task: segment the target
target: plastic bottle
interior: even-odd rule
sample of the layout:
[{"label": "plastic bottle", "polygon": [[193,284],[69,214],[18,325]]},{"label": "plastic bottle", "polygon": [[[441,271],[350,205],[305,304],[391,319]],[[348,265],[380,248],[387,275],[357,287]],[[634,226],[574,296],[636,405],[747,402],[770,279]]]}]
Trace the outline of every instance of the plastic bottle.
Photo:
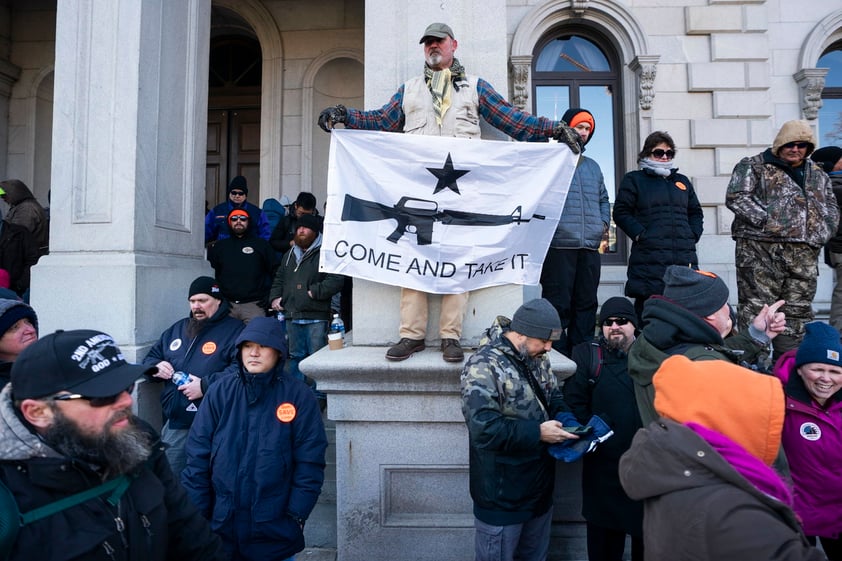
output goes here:
[{"label": "plastic bottle", "polygon": [[283,337],[286,341],[287,335],[287,329],[285,319],[285,314],[283,310],[279,310],[276,315],[276,319],[280,322],[282,331]]},{"label": "plastic bottle", "polygon": [[333,333],[340,333],[344,341],[345,333],[345,327],[344,322],[341,318],[338,313],[333,315],[333,317],[330,323],[329,331]]},{"label": "plastic bottle", "polygon": [[171,380],[176,386],[182,386],[190,381],[190,375],[182,371],[177,371],[173,373]]}]

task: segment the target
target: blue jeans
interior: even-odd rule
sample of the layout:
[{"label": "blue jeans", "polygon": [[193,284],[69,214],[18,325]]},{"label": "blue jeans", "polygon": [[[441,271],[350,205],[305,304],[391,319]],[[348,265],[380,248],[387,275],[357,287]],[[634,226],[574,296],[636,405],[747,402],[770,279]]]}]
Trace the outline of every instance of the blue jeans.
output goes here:
[{"label": "blue jeans", "polygon": [[299,323],[287,320],[287,331],[289,342],[289,370],[291,375],[301,380],[304,380],[304,375],[300,370],[298,365],[305,358],[309,356],[327,344],[327,337],[328,321],[322,320],[311,323]]}]

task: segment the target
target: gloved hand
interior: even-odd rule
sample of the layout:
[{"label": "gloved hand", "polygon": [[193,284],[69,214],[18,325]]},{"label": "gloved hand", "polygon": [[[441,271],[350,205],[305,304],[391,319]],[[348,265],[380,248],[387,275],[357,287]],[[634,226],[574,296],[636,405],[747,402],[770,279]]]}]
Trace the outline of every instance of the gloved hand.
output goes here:
[{"label": "gloved hand", "polygon": [[347,111],[346,107],[340,104],[335,106],[329,107],[323,110],[320,114],[318,120],[318,125],[326,132],[330,133],[332,128],[334,128],[336,124],[345,122],[347,115]]},{"label": "gloved hand", "polygon": [[574,129],[570,127],[563,121],[558,121],[553,130],[552,138],[567,145],[574,154],[580,154],[583,142],[581,137]]}]

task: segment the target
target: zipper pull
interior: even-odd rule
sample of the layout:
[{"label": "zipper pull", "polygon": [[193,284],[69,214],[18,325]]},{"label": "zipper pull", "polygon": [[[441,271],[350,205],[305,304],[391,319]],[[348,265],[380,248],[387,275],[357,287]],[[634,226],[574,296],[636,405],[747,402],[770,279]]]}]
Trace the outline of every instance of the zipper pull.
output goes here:
[{"label": "zipper pull", "polygon": [[104,541],[102,545],[105,552],[112,560],[115,560],[115,549],[106,541]]},{"label": "zipper pull", "polygon": [[125,525],[121,517],[117,515],[114,519],[117,529],[120,535],[121,540],[124,548],[128,549],[128,544],[124,533],[125,529]]},{"label": "zipper pull", "polygon": [[140,519],[144,528],[146,531],[148,536],[151,537],[153,536],[153,532],[151,530],[151,524],[145,514],[141,514]]}]

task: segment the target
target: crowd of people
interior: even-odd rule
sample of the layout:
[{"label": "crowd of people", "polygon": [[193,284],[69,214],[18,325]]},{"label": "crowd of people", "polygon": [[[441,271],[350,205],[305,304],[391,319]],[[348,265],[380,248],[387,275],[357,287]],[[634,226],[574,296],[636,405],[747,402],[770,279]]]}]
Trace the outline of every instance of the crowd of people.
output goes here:
[{"label": "crowd of people", "polygon": [[[842,264],[842,228],[839,223],[842,188],[842,147],[819,148],[811,126],[802,120],[785,122],[767,151],[741,160],[733,170],[724,202],[734,215],[737,308],[722,277],[700,269],[696,246],[703,233],[703,210],[691,181],[675,167],[676,143],[666,131],[654,131],[643,142],[636,169],[623,176],[612,218],[632,242],[624,294],[597,303],[601,255],[612,217],[600,164],[583,154],[596,129],[596,117],[585,108],[570,108],[559,121],[533,116],[512,106],[484,79],[467,73],[455,56],[457,41],[449,25],[434,22],[423,33],[424,72],[403,84],[385,106],[368,112],[336,105],[321,112],[317,123],[328,133],[334,126],[435,136],[480,137],[480,118],[516,140],[564,142],[578,158],[565,205],[541,272],[542,297],[523,303],[510,318],[498,316],[467,359],[460,340],[468,293],[444,297],[439,328],[443,361],[461,363],[461,407],[469,435],[469,484],[473,505],[476,561],[545,561],[549,555],[556,461],[582,461],[582,505],[589,561],[621,561],[628,540],[631,560],[842,560],[842,478],[835,467],[842,458],[842,279],[836,278],[829,323],[814,320],[819,251],[836,271]],[[189,314],[163,331],[140,364],[129,364],[111,336],[94,330],[58,331],[39,339],[37,314],[26,302],[30,266],[48,251],[47,215],[22,181],[0,181],[0,194],[11,207],[0,228],[0,320],[0,559],[289,559],[304,548],[303,530],[323,487],[327,441],[316,386],[299,369],[300,362],[327,344],[327,325],[349,283],[343,276],[318,271],[323,224],[314,195],[304,192],[285,205],[248,203],[248,179],[238,175],[228,184],[225,201],[206,212],[206,253],[215,275],[196,278],[187,289]],[[426,348],[427,293],[402,289],[398,341],[386,350],[386,359],[399,362]],[[131,413],[136,380],[161,384],[162,432]],[[576,372],[561,381],[550,367],[552,348],[572,358]]]}]

